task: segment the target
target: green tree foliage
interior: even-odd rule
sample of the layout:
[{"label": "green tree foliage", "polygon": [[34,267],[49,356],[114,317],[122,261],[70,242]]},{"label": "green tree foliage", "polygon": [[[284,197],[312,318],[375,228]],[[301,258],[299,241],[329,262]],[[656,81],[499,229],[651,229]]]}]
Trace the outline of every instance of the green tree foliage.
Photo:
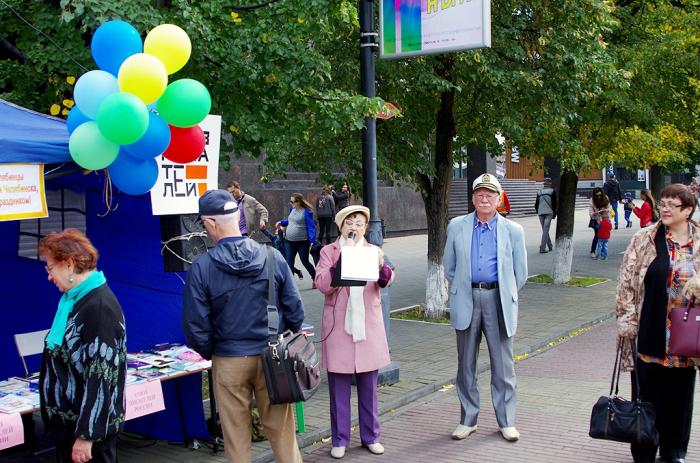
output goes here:
[{"label": "green tree foliage", "polygon": [[[88,69],[96,68],[89,51],[90,39],[95,29],[107,20],[120,19],[130,22],[144,35],[157,24],[172,23],[179,25],[188,33],[193,45],[192,57],[186,66],[171,77],[186,76],[200,80],[212,92],[212,113],[223,115],[226,136],[232,152],[255,155],[266,154],[271,173],[283,171],[290,167],[318,168],[321,160],[307,149],[318,138],[328,133],[338,134],[361,128],[364,116],[382,108],[380,100],[368,101],[350,86],[339,87],[333,81],[333,63],[316,44],[337,41],[336,30],[352,30],[357,13],[344,2],[287,0],[276,2],[264,8],[232,10],[231,2],[219,0],[192,2],[181,0],[150,2],[127,0],[116,2],[109,0],[34,1],[8,0],[9,4],[50,37],[71,57]],[[4,8],[0,8],[0,21],[6,29],[0,81],[0,95],[6,99],[48,113],[54,104],[65,114],[71,105],[72,83],[84,71],[66,55]],[[307,157],[298,157],[295,153],[305,153]]]}]

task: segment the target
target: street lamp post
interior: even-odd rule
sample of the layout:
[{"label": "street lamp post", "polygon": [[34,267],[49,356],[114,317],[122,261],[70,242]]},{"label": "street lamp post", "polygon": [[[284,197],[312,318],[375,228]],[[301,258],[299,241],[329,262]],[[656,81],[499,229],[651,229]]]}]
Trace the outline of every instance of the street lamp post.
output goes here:
[{"label": "street lamp post", "polygon": [[[368,242],[381,247],[383,243],[381,220],[379,216],[377,192],[376,124],[376,117],[365,117],[365,123],[362,133],[363,177],[363,197],[364,205],[369,208],[371,217],[368,229]],[[374,51],[378,46],[377,40],[378,34],[374,29],[373,0],[359,0],[360,34],[360,59],[361,87],[363,96],[370,98],[375,97],[375,76]],[[392,361],[389,366],[380,370],[378,380],[379,384],[394,384],[398,382],[399,376],[399,367]],[[381,292],[383,316],[387,339],[389,341],[390,321],[389,313],[390,307],[389,288],[383,288]]]}]

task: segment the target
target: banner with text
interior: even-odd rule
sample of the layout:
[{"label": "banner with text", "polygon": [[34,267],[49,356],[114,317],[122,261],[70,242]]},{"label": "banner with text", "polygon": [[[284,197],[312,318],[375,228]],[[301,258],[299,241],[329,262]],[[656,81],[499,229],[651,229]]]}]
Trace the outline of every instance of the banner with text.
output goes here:
[{"label": "banner with text", "polygon": [[44,185],[44,166],[40,164],[0,164],[0,221],[41,218],[48,216]]},{"label": "banner with text", "polygon": [[491,23],[490,0],[380,0],[380,57],[385,58],[393,58],[431,54],[460,50],[491,47]]},{"label": "banner with text", "polygon": [[151,199],[153,215],[189,214],[198,212],[198,198],[208,190],[218,188],[218,171],[220,151],[221,123],[221,115],[208,115],[200,125],[204,133],[206,142],[204,151],[197,160],[186,164],[176,163],[168,160],[161,156],[157,158],[159,169],[159,178],[151,190]]}]

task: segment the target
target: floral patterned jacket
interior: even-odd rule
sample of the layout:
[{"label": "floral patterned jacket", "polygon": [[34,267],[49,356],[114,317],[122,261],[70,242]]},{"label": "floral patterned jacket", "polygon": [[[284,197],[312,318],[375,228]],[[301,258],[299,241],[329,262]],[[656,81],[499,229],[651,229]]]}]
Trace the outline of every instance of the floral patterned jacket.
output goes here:
[{"label": "floral patterned jacket", "polygon": [[[641,311],[645,295],[644,279],[652,261],[657,257],[654,239],[659,228],[663,226],[661,220],[652,226],[642,229],[634,235],[624,255],[619,274],[616,302],[616,312],[618,337],[633,338],[637,336]],[[693,255],[696,274],[700,274],[700,230],[700,225],[691,221],[691,238],[693,242]],[[633,369],[634,364],[630,345],[626,342],[623,354],[623,368],[628,371]]]}]

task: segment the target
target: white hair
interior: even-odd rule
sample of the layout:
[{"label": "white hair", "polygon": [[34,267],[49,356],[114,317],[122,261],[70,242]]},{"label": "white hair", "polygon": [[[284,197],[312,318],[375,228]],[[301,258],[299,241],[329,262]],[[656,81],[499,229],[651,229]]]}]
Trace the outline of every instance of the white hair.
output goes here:
[{"label": "white hair", "polygon": [[237,211],[231,214],[217,215],[208,215],[202,216],[202,219],[211,219],[215,221],[218,226],[229,226],[237,223]]}]

